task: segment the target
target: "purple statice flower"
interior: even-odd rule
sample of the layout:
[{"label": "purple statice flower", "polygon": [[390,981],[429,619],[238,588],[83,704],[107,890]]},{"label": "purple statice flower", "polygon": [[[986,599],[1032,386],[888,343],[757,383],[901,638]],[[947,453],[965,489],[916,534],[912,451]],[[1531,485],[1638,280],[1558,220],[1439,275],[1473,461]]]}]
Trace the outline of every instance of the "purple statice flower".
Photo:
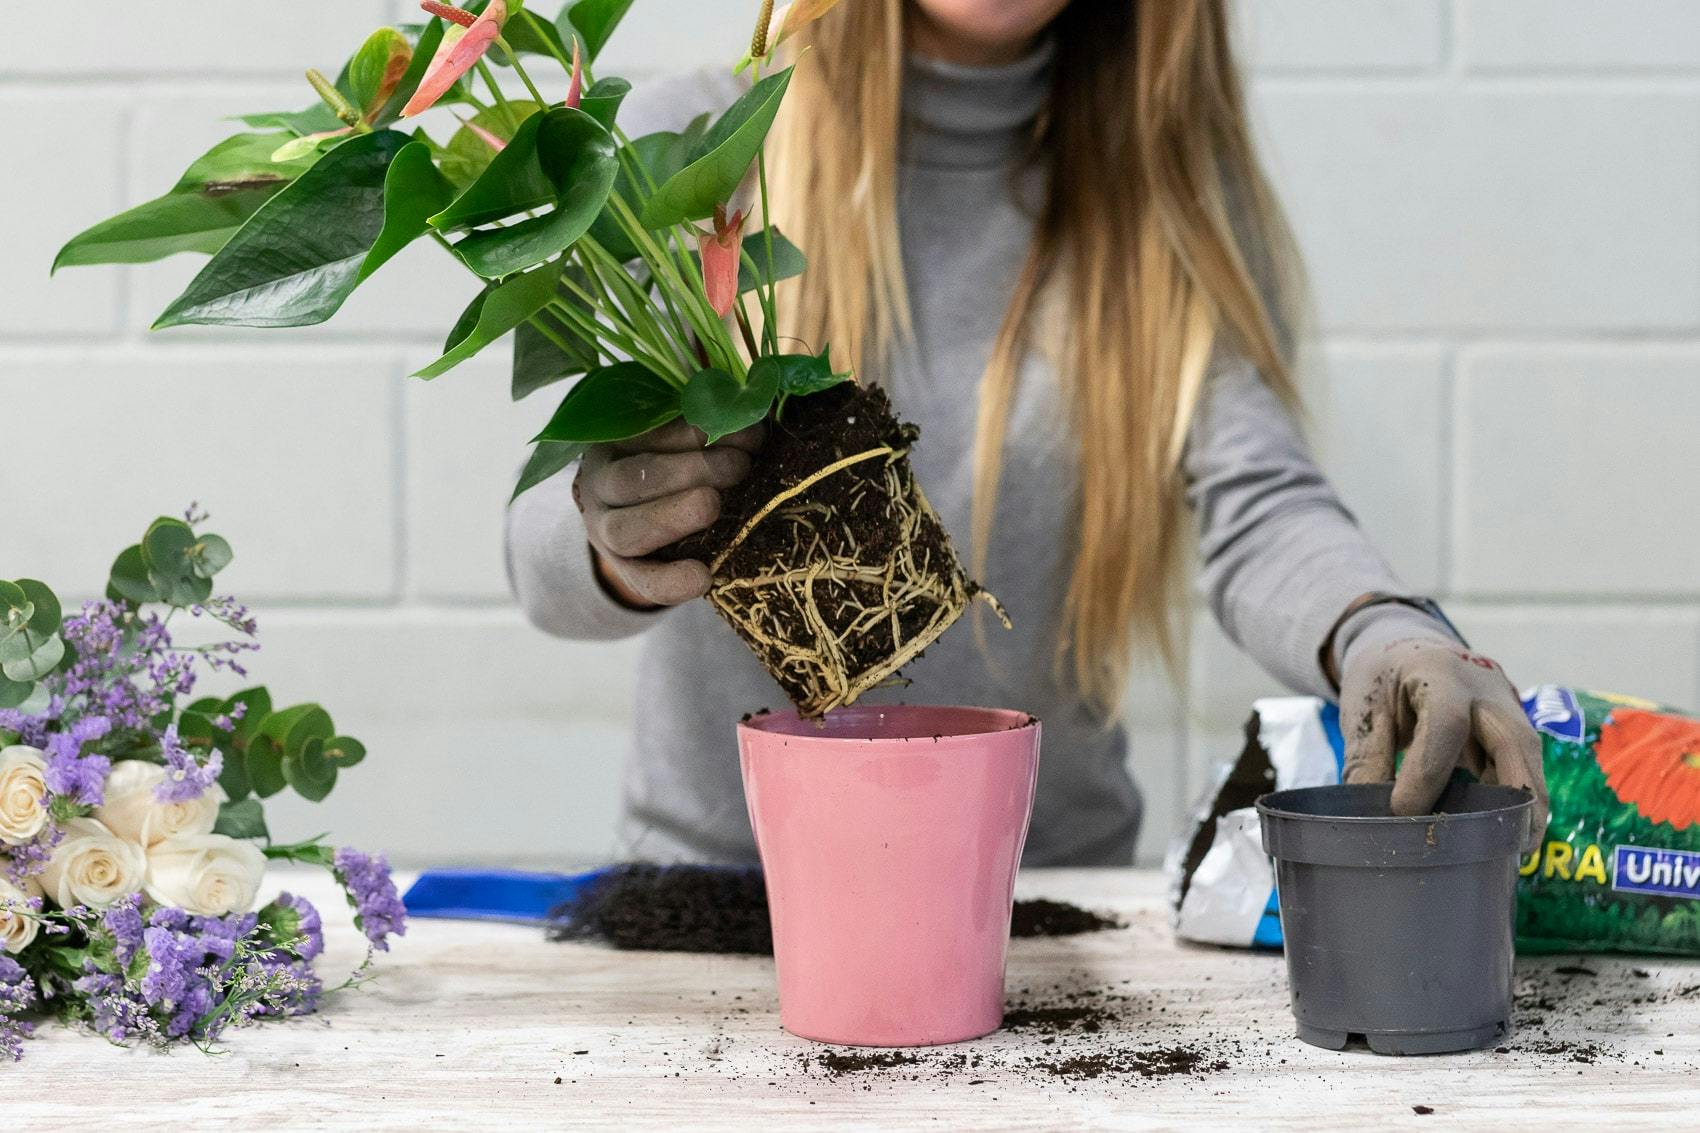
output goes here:
[{"label": "purple statice flower", "polygon": [[215,749],[203,765],[194,753],[183,747],[179,737],[177,725],[173,723],[158,737],[166,768],[166,776],[155,788],[153,793],[156,800],[163,803],[184,802],[200,798],[215,785],[223,768],[223,755]]},{"label": "purple statice flower", "polygon": [[0,1056],[9,1056],[14,1062],[22,1059],[22,1042],[33,1034],[33,1025],[21,1017],[36,1006],[36,988],[34,982],[20,964],[9,956],[0,953]]},{"label": "purple statice flower", "polygon": [[142,936],[148,960],[139,988],[141,996],[162,1024],[166,1039],[190,1036],[211,1041],[229,1020],[228,1015],[214,1015],[229,993],[222,985],[223,970],[234,960],[241,943],[254,931],[258,919],[252,914],[217,917],[196,916],[175,908],[161,908],[151,915]]},{"label": "purple statice flower", "polygon": [[111,765],[107,756],[83,753],[84,746],[102,738],[110,731],[110,721],[104,716],[90,716],[74,721],[67,730],[51,734],[46,741],[47,764],[45,778],[49,795],[64,797],[81,806],[97,806],[103,801],[105,780]]},{"label": "purple statice flower", "polygon": [[379,950],[388,951],[387,937],[405,935],[406,912],[383,854],[369,856],[349,847],[337,849],[333,858],[334,873],[356,911],[355,921],[372,945]]},{"label": "purple statice flower", "polygon": [[155,1042],[163,1042],[159,1026],[150,1013],[149,1006],[135,987],[119,975],[99,970],[92,961],[84,960],[84,974],[72,982],[72,988],[82,999],[87,1012],[87,1020],[92,1029],[115,1043],[124,1043],[133,1039]]},{"label": "purple statice flower", "polygon": [[141,911],[141,894],[132,894],[118,899],[106,909],[102,917],[102,927],[111,939],[114,956],[120,966],[127,967],[138,950],[144,946],[145,927]]},{"label": "purple statice flower", "polygon": [[323,953],[324,947],[322,920],[317,908],[309,900],[285,892],[279,895],[274,903],[280,914],[274,918],[274,933],[291,957],[302,961],[310,961]]},{"label": "purple statice flower", "polygon": [[34,839],[21,845],[7,847],[4,857],[6,877],[21,888],[25,879],[43,873],[56,847],[63,837],[63,831],[57,826],[50,822]]},{"label": "purple statice flower", "polygon": [[262,955],[250,963],[231,991],[232,996],[244,1001],[235,1014],[237,1023],[264,1017],[283,1017],[310,1014],[316,1010],[324,987],[309,961],[290,957],[274,951]]},{"label": "purple statice flower", "polygon": [[15,742],[41,749],[45,747],[53,719],[50,715],[26,715],[17,709],[0,709],[0,728],[14,733],[19,737]]}]

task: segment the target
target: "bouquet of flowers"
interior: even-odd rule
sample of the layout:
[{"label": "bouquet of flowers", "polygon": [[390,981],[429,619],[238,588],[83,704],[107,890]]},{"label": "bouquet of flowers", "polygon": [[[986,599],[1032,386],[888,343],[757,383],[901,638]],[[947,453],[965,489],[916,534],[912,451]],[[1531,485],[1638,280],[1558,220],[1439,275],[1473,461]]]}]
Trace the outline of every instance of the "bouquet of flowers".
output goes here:
[{"label": "bouquet of flowers", "polygon": [[[805,713],[822,714],[886,680],[954,623],[981,589],[967,578],[935,513],[914,481],[906,455],[918,431],[893,419],[883,395],[832,369],[828,350],[782,348],[777,284],[806,270],[805,255],[770,224],[765,140],[798,65],[778,67],[774,50],[833,6],[834,0],[799,0],[779,13],[763,2],[749,52],[739,66],[753,81],[719,118],[700,117],[687,128],[628,137],[617,117],[631,84],[590,70],[632,0],[574,0],[551,20],[513,0],[470,0],[466,8],[425,0],[426,25],[374,31],[333,80],[315,69],[306,73],[319,102],[305,110],[244,115],[246,129],[199,157],[166,194],[93,226],[66,243],[54,266],[146,262],[184,251],[212,258],[155,323],[290,327],[328,320],[360,284],[416,239],[435,241],[468,270],[477,290],[422,378],[434,379],[511,334],[514,398],[573,379],[520,477],[515,495],[568,468],[590,444],[628,439],[683,417],[710,442],[765,420],[774,426],[746,484],[727,496],[719,523],[661,556],[700,558],[711,567],[710,600]],[[452,111],[451,133],[439,141],[413,120],[435,107]],[[530,73],[527,60],[561,68],[550,94]],[[518,80],[499,82],[492,63]]]},{"label": "bouquet of flowers", "polygon": [[[324,947],[320,914],[307,900],[284,892],[254,912],[268,860],[292,860],[328,868],[345,891],[372,952],[405,930],[404,910],[383,858],[313,840],[284,844],[271,841],[261,801],[287,788],[317,802],[365,755],[361,743],[338,733],[328,713],[315,703],[276,708],[263,686],[224,697],[191,698],[202,671],[246,676],[244,658],[258,648],[254,619],[233,597],[213,595],[213,577],[233,560],[224,538],[195,530],[205,517],[191,510],[183,519],[161,517],[114,561],[106,595],[67,617],[52,589],[38,580],[0,581],[0,1050],[16,1058],[39,1016],[85,1025],[112,1040],[212,1044],[229,1025],[312,1012],[324,988],[312,965]],[[181,645],[172,634],[186,624],[199,643]]]}]

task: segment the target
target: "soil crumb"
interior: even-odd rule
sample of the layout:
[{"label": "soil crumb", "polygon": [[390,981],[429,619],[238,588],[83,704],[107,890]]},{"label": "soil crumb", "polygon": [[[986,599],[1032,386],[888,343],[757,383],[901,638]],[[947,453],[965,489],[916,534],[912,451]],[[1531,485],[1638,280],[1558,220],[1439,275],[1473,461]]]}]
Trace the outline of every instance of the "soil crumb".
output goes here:
[{"label": "soil crumb", "polygon": [[[772,936],[763,876],[758,868],[631,863],[611,867],[570,901],[551,912],[550,940],[599,940],[619,949],[734,954],[772,954]],[[1116,918],[1064,902],[1038,899],[1014,902],[1011,935],[1020,938],[1062,937],[1126,927]]]}]

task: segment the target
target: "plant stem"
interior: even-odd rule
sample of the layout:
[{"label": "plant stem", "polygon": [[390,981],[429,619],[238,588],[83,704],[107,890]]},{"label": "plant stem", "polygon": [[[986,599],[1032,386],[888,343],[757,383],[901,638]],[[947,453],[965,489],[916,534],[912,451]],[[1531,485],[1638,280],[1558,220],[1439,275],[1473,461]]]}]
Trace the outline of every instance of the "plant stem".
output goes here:
[{"label": "plant stem", "polygon": [[510,66],[521,80],[534,100],[541,108],[548,105],[547,101],[533,82],[521,63],[519,56],[505,40],[498,37],[497,43],[506,52]]},{"label": "plant stem", "polygon": [[[764,308],[764,337],[773,353],[778,351],[776,319],[776,287],[772,231],[769,206],[769,194],[765,164],[765,139],[763,139],[756,156],[763,229],[763,238],[768,270],[766,276],[767,302]],[[754,65],[754,78],[759,82],[761,63],[758,59]]]},{"label": "plant stem", "polygon": [[519,122],[511,107],[506,95],[500,88],[487,63],[480,58],[474,66],[490,91],[498,107],[502,110],[510,131],[517,130]]}]

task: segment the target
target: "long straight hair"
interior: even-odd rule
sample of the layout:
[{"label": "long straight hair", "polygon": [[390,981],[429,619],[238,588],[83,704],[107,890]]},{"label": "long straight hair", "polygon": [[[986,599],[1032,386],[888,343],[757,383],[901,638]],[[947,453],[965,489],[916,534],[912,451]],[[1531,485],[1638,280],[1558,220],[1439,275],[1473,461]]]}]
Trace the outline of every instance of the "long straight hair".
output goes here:
[{"label": "long straight hair", "polygon": [[[971,558],[983,570],[990,543],[1008,419],[1021,359],[1042,341],[1056,356],[1079,447],[1080,486],[1074,515],[1075,548],[1057,649],[1064,676],[1107,713],[1119,705],[1137,638],[1173,662],[1187,531],[1180,461],[1213,352],[1228,349],[1247,357],[1277,394],[1297,405],[1285,335],[1298,289],[1297,260],[1288,231],[1254,153],[1223,0],[1075,0],[1056,19],[1052,94],[1035,127],[1035,153],[1046,169],[1046,188],[1035,231],[979,388]],[[771,144],[775,222],[811,254],[810,266],[781,305],[784,333],[833,348],[835,362],[856,367],[883,356],[911,333],[897,225],[897,174],[906,0],[846,0],[796,40],[800,61]]]}]

